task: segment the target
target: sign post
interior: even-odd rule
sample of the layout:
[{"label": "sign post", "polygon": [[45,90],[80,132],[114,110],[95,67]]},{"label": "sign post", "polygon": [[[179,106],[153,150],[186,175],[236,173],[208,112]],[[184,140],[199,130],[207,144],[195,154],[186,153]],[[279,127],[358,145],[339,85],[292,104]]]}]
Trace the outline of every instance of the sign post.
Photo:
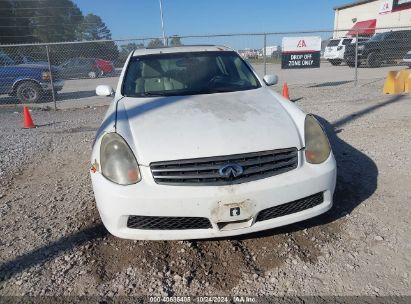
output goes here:
[{"label": "sign post", "polygon": [[291,69],[314,68],[320,68],[321,46],[321,37],[284,37],[282,41],[282,69]]}]

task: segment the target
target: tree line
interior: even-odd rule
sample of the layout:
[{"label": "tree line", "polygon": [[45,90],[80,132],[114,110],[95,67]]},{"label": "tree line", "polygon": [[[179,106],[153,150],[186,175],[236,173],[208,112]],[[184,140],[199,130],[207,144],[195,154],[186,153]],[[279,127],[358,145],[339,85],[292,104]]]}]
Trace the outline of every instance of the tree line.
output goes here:
[{"label": "tree line", "polygon": [[[78,6],[71,0],[0,0],[0,44],[47,43],[54,42],[108,40],[112,39],[111,31],[99,16],[92,14],[84,15]],[[50,47],[51,60],[53,64],[59,64],[69,58],[78,57],[95,57],[113,61],[120,65],[124,62],[131,50],[145,46],[141,43],[130,43],[119,46],[113,41],[98,43],[87,43],[71,44],[70,47],[54,45]],[[8,54],[12,57],[21,56],[31,56],[38,59],[45,59],[44,48],[34,47],[26,47],[14,52],[17,54]],[[157,47],[163,45],[163,41],[159,38],[147,42],[147,47]],[[182,45],[179,36],[171,36],[168,42],[169,45]],[[5,52],[6,48],[0,48],[0,52]]]},{"label": "tree line", "polygon": [[2,0],[0,3],[0,44],[32,43],[39,42],[53,42],[83,40],[92,40],[111,39],[111,32],[99,16],[92,14],[84,15],[75,3],[70,0]]}]

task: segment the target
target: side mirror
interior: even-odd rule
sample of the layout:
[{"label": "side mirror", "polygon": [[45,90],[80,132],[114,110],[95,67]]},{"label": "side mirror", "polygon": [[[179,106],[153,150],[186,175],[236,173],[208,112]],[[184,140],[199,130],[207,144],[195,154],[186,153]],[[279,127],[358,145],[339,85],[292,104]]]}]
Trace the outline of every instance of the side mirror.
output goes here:
[{"label": "side mirror", "polygon": [[276,75],[265,75],[263,79],[266,84],[266,85],[270,86],[274,85],[278,83],[278,76]]},{"label": "side mirror", "polygon": [[107,97],[111,96],[115,93],[112,87],[107,85],[100,85],[96,87],[96,95],[100,96],[104,96]]}]

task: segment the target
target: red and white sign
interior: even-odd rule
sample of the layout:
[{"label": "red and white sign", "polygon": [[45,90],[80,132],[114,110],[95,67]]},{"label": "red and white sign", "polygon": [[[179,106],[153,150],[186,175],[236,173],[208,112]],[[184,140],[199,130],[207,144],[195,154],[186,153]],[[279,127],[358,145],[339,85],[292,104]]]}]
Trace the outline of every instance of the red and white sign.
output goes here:
[{"label": "red and white sign", "polygon": [[380,9],[379,14],[385,14],[390,13],[392,12],[393,4],[393,0],[386,0],[382,2],[381,5]]},{"label": "red and white sign", "polygon": [[309,36],[307,37],[284,37],[282,40],[282,52],[284,53],[291,52],[295,53],[296,52],[301,52],[305,53],[310,52],[316,52],[321,50],[321,37]]}]

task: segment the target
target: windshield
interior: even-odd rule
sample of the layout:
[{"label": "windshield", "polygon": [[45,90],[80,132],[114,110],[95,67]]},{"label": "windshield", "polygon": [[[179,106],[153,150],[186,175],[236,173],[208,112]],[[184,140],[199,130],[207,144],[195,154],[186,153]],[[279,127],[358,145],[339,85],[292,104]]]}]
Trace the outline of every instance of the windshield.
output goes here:
[{"label": "windshield", "polygon": [[340,40],[330,40],[330,41],[327,46],[327,47],[338,46],[340,42]]},{"label": "windshield", "polygon": [[147,55],[131,58],[123,84],[123,95],[130,97],[163,96],[204,94],[239,91],[255,89],[261,86],[249,67],[235,52],[219,51],[213,52],[201,52],[179,53]]},{"label": "windshield", "polygon": [[14,65],[15,63],[10,57],[5,54],[0,54],[0,66],[10,65]]},{"label": "windshield", "polygon": [[384,40],[385,37],[387,33],[379,33],[381,34],[377,34],[373,36],[370,40],[371,41],[380,41]]},{"label": "windshield", "polygon": [[353,39],[344,39],[342,43],[343,45],[347,45],[352,43]]}]

